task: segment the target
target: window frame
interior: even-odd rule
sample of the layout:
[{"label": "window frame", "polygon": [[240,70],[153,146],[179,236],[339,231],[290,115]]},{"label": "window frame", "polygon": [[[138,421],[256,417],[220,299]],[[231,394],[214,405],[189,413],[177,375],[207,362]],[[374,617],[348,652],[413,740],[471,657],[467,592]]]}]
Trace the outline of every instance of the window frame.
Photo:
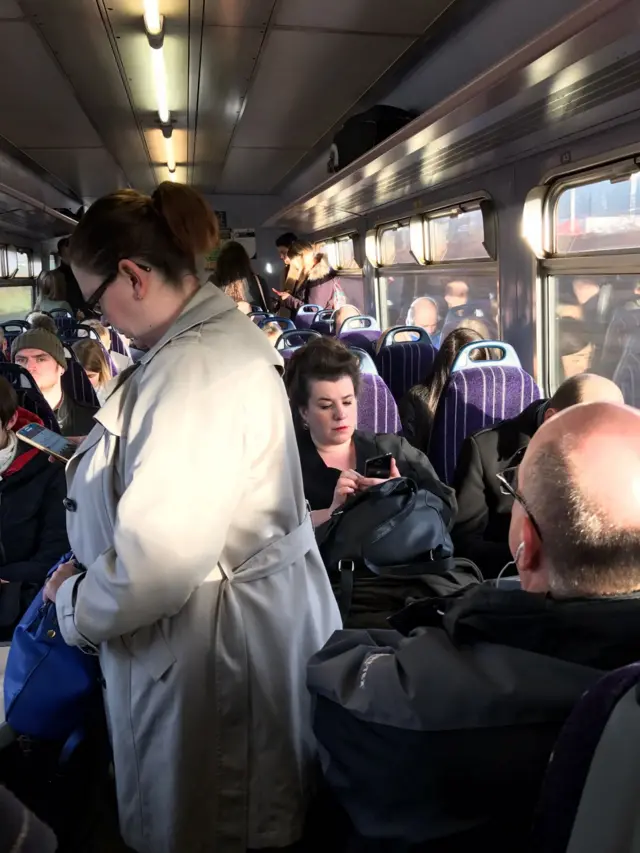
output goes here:
[{"label": "window frame", "polygon": [[556,220],[557,206],[563,193],[570,189],[617,179],[621,180],[635,172],[640,174],[640,155],[626,157],[577,169],[562,174],[554,173],[547,177],[541,209],[541,221],[537,224],[542,233],[543,257],[537,257],[535,297],[538,303],[534,308],[540,325],[538,383],[549,396],[558,388],[557,359],[552,353],[557,353],[556,328],[557,298],[555,290],[550,287],[551,279],[563,276],[583,276],[640,275],[640,239],[638,249],[617,249],[595,250],[559,255],[556,250]]}]

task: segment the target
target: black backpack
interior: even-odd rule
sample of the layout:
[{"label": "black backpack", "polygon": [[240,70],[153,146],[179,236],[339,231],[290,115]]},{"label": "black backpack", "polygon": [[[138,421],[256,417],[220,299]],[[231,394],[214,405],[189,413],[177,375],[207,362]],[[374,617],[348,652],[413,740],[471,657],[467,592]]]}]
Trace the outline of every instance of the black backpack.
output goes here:
[{"label": "black backpack", "polygon": [[335,136],[330,151],[328,166],[328,172],[333,175],[373,148],[385,139],[412,121],[416,114],[389,105],[378,105],[362,113],[349,118]]},{"label": "black backpack", "polygon": [[433,596],[442,597],[483,581],[482,574],[472,561],[454,558],[452,542],[448,532],[452,512],[439,497],[426,489],[421,489],[410,478],[397,478],[357,494],[332,514],[331,519],[316,530],[320,551],[339,605],[346,628],[388,628],[387,618],[402,609],[412,600]]}]

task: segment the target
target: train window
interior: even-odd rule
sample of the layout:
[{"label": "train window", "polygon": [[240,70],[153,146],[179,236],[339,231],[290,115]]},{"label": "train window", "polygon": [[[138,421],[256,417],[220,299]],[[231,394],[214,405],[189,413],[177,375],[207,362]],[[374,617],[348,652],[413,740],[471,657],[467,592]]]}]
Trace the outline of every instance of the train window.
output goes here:
[{"label": "train window", "polygon": [[563,255],[611,250],[624,250],[640,248],[640,174],[636,172],[624,178],[613,181],[609,179],[568,187],[561,191],[556,200],[553,219],[554,229],[554,249],[556,254]]},{"label": "train window", "polygon": [[336,244],[338,259],[338,269],[348,271],[350,270],[359,271],[359,267],[355,259],[353,238],[347,237],[336,240]]},{"label": "train window", "polygon": [[498,331],[497,275],[468,273],[446,274],[436,271],[427,273],[404,274],[396,276],[388,274],[379,277],[381,320],[385,328],[395,325],[407,323],[421,325],[437,340],[444,330],[445,335],[458,326],[471,323],[485,337],[496,337]]},{"label": "train window", "polygon": [[35,277],[39,276],[42,271],[42,263],[41,256],[33,254],[31,262],[31,276]]},{"label": "train window", "polygon": [[49,256],[49,264],[48,269],[51,270],[55,269],[59,264],[58,261],[58,256],[54,253],[50,253]]},{"label": "train window", "polygon": [[17,249],[17,271],[16,278],[27,278],[31,276],[30,263],[30,254],[29,250]]},{"label": "train window", "polygon": [[472,259],[484,259],[489,257],[484,245],[484,226],[482,214],[479,208],[458,213],[445,215],[429,218],[425,224],[429,234],[430,262],[439,263]]},{"label": "train window", "polygon": [[22,319],[29,313],[32,308],[33,302],[33,287],[26,285],[22,286],[4,286],[0,287],[0,322],[4,322],[11,319]]},{"label": "train window", "polygon": [[382,266],[388,266],[408,264],[415,264],[416,260],[411,251],[410,242],[410,227],[408,222],[382,228],[379,233],[379,253],[380,261]]}]

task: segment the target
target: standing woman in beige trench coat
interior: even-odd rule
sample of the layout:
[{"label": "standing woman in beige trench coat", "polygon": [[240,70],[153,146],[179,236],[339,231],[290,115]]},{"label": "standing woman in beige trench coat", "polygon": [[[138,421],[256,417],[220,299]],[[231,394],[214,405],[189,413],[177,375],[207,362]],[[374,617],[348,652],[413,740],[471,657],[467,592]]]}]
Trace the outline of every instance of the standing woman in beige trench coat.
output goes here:
[{"label": "standing woman in beige trench coat", "polygon": [[338,613],[316,545],[306,506],[290,412],[280,374],[282,360],[265,336],[214,285],[199,286],[195,259],[209,250],[217,239],[217,223],[201,197],[188,187],[164,182],[151,198],[129,189],[102,198],[89,209],[73,235],[70,248],[72,267],[88,305],[99,309],[118,330],[149,349],[136,368],[127,372],[95,418],[97,423],[68,466],[68,534],[82,573],[69,563],[56,572],[45,591],[56,604],[60,628],[67,643],[98,649],[106,687],[105,696],[114,756],[121,831],[128,846],[141,853],[244,853],[249,848],[288,847],[300,838],[312,782],[315,754],[305,682],[305,664],[339,625]]}]

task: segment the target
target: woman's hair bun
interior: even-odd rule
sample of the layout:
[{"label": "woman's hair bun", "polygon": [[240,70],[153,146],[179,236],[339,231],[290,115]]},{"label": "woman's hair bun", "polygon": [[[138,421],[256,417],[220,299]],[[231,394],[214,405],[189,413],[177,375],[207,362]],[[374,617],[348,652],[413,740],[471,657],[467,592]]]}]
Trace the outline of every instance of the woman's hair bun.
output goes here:
[{"label": "woman's hair bun", "polygon": [[209,254],[219,243],[219,227],[217,218],[201,194],[187,185],[165,181],[159,185],[152,196],[154,206],[169,228],[178,247],[190,258]]}]

